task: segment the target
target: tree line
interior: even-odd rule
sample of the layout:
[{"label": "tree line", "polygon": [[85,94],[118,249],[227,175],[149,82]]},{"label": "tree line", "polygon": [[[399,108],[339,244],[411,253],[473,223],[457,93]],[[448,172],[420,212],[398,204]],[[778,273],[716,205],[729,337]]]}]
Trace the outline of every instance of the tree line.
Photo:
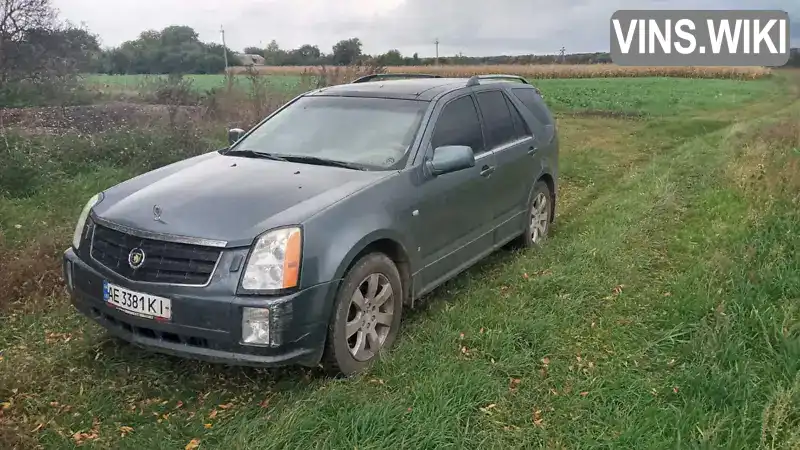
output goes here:
[{"label": "tree line", "polygon": [[[266,47],[248,46],[242,53],[263,56],[265,66],[305,66],[367,64],[386,66],[421,66],[438,64],[451,65],[549,64],[604,64],[612,62],[609,52],[533,55],[466,56],[462,54],[438,57],[421,57],[416,53],[410,56],[404,55],[395,48],[381,54],[371,55],[363,52],[363,43],[357,36],[337,42],[327,53],[317,45],[305,44],[293,49],[284,49],[273,39]],[[224,49],[221,45],[201,43],[192,28],[185,26],[170,26],[159,32],[155,31],[144,31],[138,39],[124,43],[119,47],[103,51],[94,70],[105,73],[218,73],[224,70],[224,50],[228,55],[229,65],[234,66],[242,63],[230,49]],[[800,67],[800,49],[793,49],[789,65]]]}]

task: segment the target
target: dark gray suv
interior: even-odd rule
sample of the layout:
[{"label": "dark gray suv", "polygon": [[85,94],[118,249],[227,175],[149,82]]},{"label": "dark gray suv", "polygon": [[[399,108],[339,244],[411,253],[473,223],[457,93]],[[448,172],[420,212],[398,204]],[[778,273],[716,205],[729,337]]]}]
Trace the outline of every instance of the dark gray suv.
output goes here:
[{"label": "dark gray suv", "polygon": [[403,308],[513,239],[531,248],[541,244],[554,217],[557,188],[558,138],[554,120],[537,89],[520,77],[502,75],[455,78],[408,74],[367,76],[348,84],[314,90],[295,98],[249,131],[230,130],[231,147],[174,163],[119,184],[91,198],[78,218],[72,246],[64,254],[64,276],[76,308],[122,339],[165,353],[231,364],[269,366],[292,364],[324,367],[336,373],[352,374],[366,369],[396,338]]}]

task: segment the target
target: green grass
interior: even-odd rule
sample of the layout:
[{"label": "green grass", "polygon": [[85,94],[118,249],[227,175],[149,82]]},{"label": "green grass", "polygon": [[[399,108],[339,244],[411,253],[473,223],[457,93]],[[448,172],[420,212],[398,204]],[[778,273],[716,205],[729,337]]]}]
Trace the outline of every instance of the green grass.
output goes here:
[{"label": "green grass", "polygon": [[697,115],[701,112],[737,108],[756,99],[775,96],[777,83],[770,80],[746,81],[715,80],[677,78],[608,78],[604,79],[553,79],[531,80],[532,83],[540,88],[554,110],[561,112],[602,111],[611,111],[636,115],[681,115],[686,114]]},{"label": "green grass", "polygon": [[[107,91],[120,91],[124,92],[137,91],[143,83],[167,77],[160,75],[116,75],[92,74],[84,76],[84,83],[90,87]],[[185,78],[189,79],[196,90],[202,92],[225,86],[225,76],[215,74],[208,74],[206,75],[186,75]],[[272,85],[282,87],[288,90],[293,88],[300,83],[300,77],[292,75],[270,75],[269,78]],[[249,83],[245,75],[236,75],[234,81],[238,87],[247,88]]]},{"label": "green grass", "polygon": [[[561,116],[561,195],[553,233],[542,252],[501,251],[436,291],[419,310],[407,313],[396,349],[369,374],[355,379],[333,380],[303,369],[260,370],[223,367],[152,354],[115,341],[72,310],[63,297],[55,300],[57,306],[27,315],[7,313],[0,331],[0,402],[8,402],[0,421],[10,436],[48,448],[71,448],[76,432],[87,448],[175,449],[198,438],[201,448],[501,448],[799,448],[800,440],[800,228],[798,159],[800,104],[784,83],[704,80],[634,79],[626,80],[543,80],[538,83]],[[0,221],[0,232],[8,234],[15,221],[64,220],[67,229],[78,211],[86,194],[126,172],[110,172],[93,181],[83,175],[25,199],[0,200],[0,211],[17,217]],[[634,120],[584,114],[587,109],[608,113],[638,111],[644,116]]]}]

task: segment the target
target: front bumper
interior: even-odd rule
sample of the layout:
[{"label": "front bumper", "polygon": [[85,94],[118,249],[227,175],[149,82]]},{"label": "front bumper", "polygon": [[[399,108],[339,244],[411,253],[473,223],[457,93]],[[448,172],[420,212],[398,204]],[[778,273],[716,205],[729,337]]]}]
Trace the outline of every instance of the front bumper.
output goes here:
[{"label": "front bumper", "polygon": [[[215,276],[210,285],[205,287],[177,286],[132,282],[99,265],[85,263],[70,247],[64,254],[63,269],[73,305],[83,314],[108,330],[111,334],[139,346],[166,354],[224,364],[266,367],[297,365],[312,367],[318,365],[325,343],[327,326],[338,282],[333,282],[317,285],[283,297],[259,297],[237,296],[215,285],[231,285],[230,280]],[[172,300],[172,318],[170,322],[163,322],[137,317],[107,305],[103,300],[103,280],[135,291],[168,298]],[[267,347],[240,344],[242,310],[244,306],[269,308],[271,344]]]}]

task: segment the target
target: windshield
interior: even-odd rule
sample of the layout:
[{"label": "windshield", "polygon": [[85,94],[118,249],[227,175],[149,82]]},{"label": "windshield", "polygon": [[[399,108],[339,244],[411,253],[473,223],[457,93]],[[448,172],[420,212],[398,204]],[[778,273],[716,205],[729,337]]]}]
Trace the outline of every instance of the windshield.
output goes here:
[{"label": "windshield", "polygon": [[249,151],[281,156],[312,157],[355,164],[371,169],[393,169],[399,167],[405,158],[429,102],[394,99],[347,97],[311,97],[301,98],[265,122],[237,144],[233,151]]}]

